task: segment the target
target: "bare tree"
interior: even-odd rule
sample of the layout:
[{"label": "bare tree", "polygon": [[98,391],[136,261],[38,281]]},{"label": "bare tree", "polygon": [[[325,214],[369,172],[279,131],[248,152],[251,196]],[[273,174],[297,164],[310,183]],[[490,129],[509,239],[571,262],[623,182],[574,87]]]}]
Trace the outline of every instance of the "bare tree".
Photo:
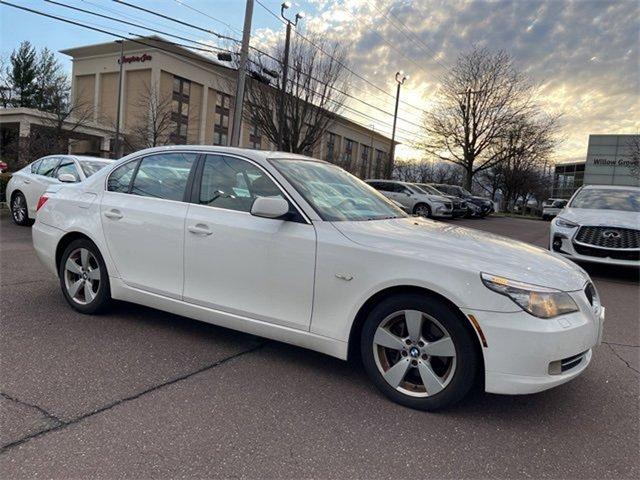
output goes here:
[{"label": "bare tree", "polygon": [[500,139],[495,150],[500,152],[499,161],[492,169],[503,195],[506,209],[510,208],[519,198],[528,199],[534,192],[538,194],[548,187],[549,182],[544,179],[546,167],[550,155],[553,151],[557,142],[556,134],[559,117],[539,115],[533,118],[522,116],[514,120],[505,137]]},{"label": "bare tree", "polygon": [[[290,50],[288,79],[286,86],[281,84],[281,67],[284,56],[284,45],[278,45],[271,54],[272,58],[261,56],[251,61],[253,75],[247,83],[246,98],[244,109],[244,116],[247,121],[258,128],[272,144],[277,144],[282,124],[283,150],[296,153],[311,152],[321,139],[341,109],[346,97],[337,90],[346,91],[346,58],[344,50],[336,43],[330,43],[326,40],[312,35],[310,40],[330,55],[326,55],[299,37],[292,38]],[[284,120],[280,122],[280,102],[283,102]],[[273,78],[279,75],[280,79],[275,81],[277,87],[271,84],[269,77]],[[284,88],[284,95],[281,99],[280,88]]]},{"label": "bare tree", "polygon": [[176,138],[171,134],[176,133],[176,123],[173,119],[172,94],[161,92],[158,86],[145,83],[142,93],[138,96],[134,106],[138,113],[133,124],[127,128],[127,132],[123,135],[125,148],[131,151],[176,143]]},{"label": "bare tree", "polygon": [[456,63],[442,78],[440,94],[435,107],[424,116],[424,139],[417,145],[429,154],[461,166],[466,174],[465,182],[467,189],[471,190],[473,177],[477,172],[490,168],[504,159],[500,146],[514,120],[524,115],[532,108],[531,97],[532,89],[523,76],[514,66],[511,57],[504,51],[492,52],[485,48],[475,48],[459,57]]}]

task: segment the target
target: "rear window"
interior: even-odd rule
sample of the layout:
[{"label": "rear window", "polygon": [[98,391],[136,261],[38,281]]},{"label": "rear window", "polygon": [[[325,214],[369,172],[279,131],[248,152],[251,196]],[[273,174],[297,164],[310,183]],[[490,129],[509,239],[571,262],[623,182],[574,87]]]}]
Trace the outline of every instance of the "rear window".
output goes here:
[{"label": "rear window", "polygon": [[94,161],[86,160],[81,160],[79,163],[86,177],[89,177],[97,172],[109,164],[109,162]]}]

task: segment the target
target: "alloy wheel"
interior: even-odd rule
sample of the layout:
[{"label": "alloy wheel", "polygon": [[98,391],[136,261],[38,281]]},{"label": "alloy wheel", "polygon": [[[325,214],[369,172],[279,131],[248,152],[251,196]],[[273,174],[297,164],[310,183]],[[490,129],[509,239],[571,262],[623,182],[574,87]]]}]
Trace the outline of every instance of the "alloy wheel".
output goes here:
[{"label": "alloy wheel", "polygon": [[87,248],[79,248],[72,251],[65,262],[64,269],[64,279],[65,287],[70,298],[75,302],[81,305],[86,305],[92,302],[98,294],[101,284],[100,266],[96,257]]},{"label": "alloy wheel", "polygon": [[18,194],[14,197],[11,208],[12,214],[16,223],[20,223],[24,222],[27,217],[27,208],[25,199],[23,195]]},{"label": "alloy wheel", "polygon": [[419,205],[415,210],[415,214],[419,216],[425,217],[429,217],[430,215],[430,211],[428,206],[424,205]]},{"label": "alloy wheel", "polygon": [[382,321],[375,332],[372,346],[376,365],[381,375],[388,384],[399,392],[416,397],[427,397],[435,395],[445,389],[452,379],[456,370],[456,349],[450,334],[442,324],[426,313],[415,310],[402,310],[391,314]]}]

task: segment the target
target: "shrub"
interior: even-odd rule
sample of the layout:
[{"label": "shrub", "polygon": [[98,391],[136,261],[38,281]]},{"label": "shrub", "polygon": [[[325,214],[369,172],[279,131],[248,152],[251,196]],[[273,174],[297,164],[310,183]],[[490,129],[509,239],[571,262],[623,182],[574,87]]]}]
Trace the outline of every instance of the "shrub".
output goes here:
[{"label": "shrub", "polygon": [[11,173],[6,172],[0,174],[0,202],[4,202],[7,201],[5,197],[7,183],[8,183],[12,175]]}]

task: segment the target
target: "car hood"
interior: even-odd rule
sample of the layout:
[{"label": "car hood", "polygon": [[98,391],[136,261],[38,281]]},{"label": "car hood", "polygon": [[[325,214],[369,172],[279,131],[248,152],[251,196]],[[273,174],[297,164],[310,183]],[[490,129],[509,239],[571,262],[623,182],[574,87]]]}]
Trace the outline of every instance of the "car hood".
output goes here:
[{"label": "car hood", "polygon": [[334,222],[335,227],[353,242],[385,252],[394,252],[398,255],[414,257],[418,261],[435,262],[455,268],[476,273],[485,272],[537,285],[568,291],[581,290],[589,277],[581,268],[572,262],[558,255],[536,246],[497,235],[444,223],[412,217],[398,219],[352,222]]},{"label": "car hood", "polygon": [[640,224],[640,212],[629,212],[616,210],[594,209],[570,208],[566,208],[560,212],[559,216],[567,220],[581,225],[602,226],[606,226],[623,228],[638,229]]},{"label": "car hood", "polygon": [[447,202],[450,200],[444,196],[432,194],[422,194],[424,195],[420,195],[420,197],[423,197],[428,199],[432,201],[443,202]]}]

